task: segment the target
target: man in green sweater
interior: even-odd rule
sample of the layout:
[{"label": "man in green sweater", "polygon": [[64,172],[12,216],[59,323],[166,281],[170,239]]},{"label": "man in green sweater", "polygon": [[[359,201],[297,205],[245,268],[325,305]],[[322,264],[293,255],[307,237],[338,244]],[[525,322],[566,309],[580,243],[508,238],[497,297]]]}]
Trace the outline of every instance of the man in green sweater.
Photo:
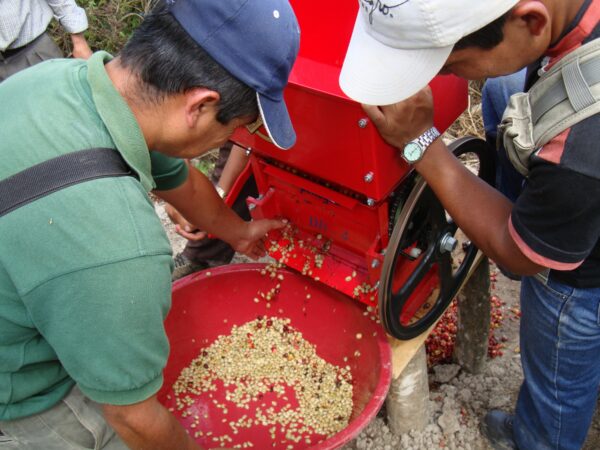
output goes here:
[{"label": "man in green sweater", "polygon": [[[236,250],[256,258],[265,253],[262,239],[267,231],[284,225],[280,220],[244,222],[223,203],[210,182],[197,170],[189,170],[181,158],[191,158],[224,144],[235,129],[261,118],[270,137],[280,148],[289,148],[296,139],[281,95],[298,50],[299,28],[287,0],[221,0],[180,0],[160,7],[148,15],[117,59],[101,51],[87,60],[52,60],[20,72],[0,85],[0,410],[1,449],[25,448],[43,450],[89,448],[200,449],[156,398],[169,350],[163,322],[170,307],[172,258],[169,243],[147,193],[151,191],[176,207],[190,222],[228,242]],[[25,189],[11,184],[23,171],[51,159],[89,148],[114,149],[127,164],[134,176],[104,177],[75,184],[31,201],[10,205],[11,198]]]}]

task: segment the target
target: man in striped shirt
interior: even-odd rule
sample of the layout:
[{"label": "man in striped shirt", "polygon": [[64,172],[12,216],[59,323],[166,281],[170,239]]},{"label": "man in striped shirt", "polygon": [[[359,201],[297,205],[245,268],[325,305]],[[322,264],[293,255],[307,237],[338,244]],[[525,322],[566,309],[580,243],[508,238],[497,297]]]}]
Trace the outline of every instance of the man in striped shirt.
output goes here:
[{"label": "man in striped shirt", "polygon": [[[494,410],[485,415],[483,431],[495,449],[548,450],[579,450],[583,445],[596,405],[600,383],[600,151],[600,114],[592,115],[555,136],[532,157],[523,189],[514,203],[470,173],[451,153],[433,128],[433,99],[426,85],[437,73],[450,73],[470,80],[509,74],[529,66],[524,90],[528,91],[540,75],[580,47],[600,38],[600,0],[495,0],[489,3],[478,0],[360,0],[361,8],[339,82],[346,94],[360,101],[383,137],[423,176],[453,219],[483,252],[512,273],[521,276],[521,359],[524,377],[514,414]],[[577,64],[578,79],[590,90],[598,83]],[[569,89],[568,102],[577,110],[576,89]]]},{"label": "man in striped shirt", "polygon": [[57,19],[65,31],[71,35],[73,50],[73,57],[87,59],[92,53],[83,33],[89,27],[85,11],[76,5],[75,0],[2,0],[0,11],[0,82],[15,73],[39,62],[53,58],[61,58],[63,54],[48,34],[46,30],[53,17]]}]

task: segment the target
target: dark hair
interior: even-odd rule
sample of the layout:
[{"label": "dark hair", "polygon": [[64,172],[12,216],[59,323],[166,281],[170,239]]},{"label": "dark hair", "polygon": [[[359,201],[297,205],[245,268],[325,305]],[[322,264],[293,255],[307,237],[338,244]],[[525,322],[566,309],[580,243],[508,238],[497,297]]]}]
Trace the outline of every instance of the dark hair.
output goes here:
[{"label": "dark hair", "polygon": [[233,76],[195,42],[166,9],[163,3],[147,15],[142,23],[134,32],[120,54],[120,64],[135,73],[141,81],[140,85],[144,99],[155,102],[160,101],[166,95],[183,93],[195,87],[203,87],[218,92],[220,96],[219,111],[216,118],[219,122],[226,124],[235,118],[244,117],[255,118],[258,114],[258,105],[255,91]]},{"label": "dark hair", "polygon": [[504,35],[503,28],[511,12],[509,11],[484,27],[464,37],[457,42],[454,47],[454,50],[459,50],[470,47],[476,47],[488,50],[493,48],[502,42]]}]

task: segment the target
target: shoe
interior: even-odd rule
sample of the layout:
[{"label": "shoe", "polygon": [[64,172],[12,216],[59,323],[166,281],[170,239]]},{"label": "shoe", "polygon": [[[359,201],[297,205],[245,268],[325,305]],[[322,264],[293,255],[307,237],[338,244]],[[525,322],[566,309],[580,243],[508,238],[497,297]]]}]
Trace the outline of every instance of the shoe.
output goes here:
[{"label": "shoe", "polygon": [[174,281],[188,275],[198,271],[206,269],[208,267],[208,263],[196,263],[190,260],[181,253],[178,253],[173,259],[174,264],[174,268],[172,274],[172,281]]},{"label": "shoe", "polygon": [[498,410],[490,410],[485,416],[481,424],[481,432],[488,440],[494,450],[509,450],[518,449],[513,436],[513,422],[514,416]]}]

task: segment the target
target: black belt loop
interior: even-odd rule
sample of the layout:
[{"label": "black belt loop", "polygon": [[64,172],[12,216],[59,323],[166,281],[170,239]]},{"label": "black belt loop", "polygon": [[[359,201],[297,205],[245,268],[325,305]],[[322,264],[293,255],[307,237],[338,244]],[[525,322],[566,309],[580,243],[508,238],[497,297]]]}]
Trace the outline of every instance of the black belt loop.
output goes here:
[{"label": "black belt loop", "polygon": [[105,177],[136,176],[117,150],[109,148],[92,148],[62,155],[31,167],[0,181],[0,217],[20,207],[59,190],[82,182]]}]

